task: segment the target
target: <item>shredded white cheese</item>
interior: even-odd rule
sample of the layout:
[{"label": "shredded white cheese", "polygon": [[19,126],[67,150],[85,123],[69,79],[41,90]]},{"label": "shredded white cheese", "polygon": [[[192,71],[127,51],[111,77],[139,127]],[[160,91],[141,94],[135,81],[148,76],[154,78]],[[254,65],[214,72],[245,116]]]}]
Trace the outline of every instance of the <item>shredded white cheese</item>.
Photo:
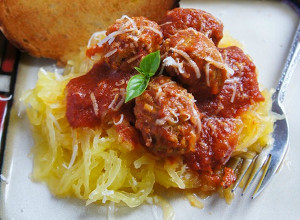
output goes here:
[{"label": "shredded white cheese", "polygon": [[120,119],[118,122],[114,122],[113,121],[114,125],[118,125],[122,123],[124,118],[124,116],[125,115],[121,114]]},{"label": "shredded white cheese", "polygon": [[97,32],[93,33],[93,34],[90,38],[88,42],[87,48],[90,48],[92,43],[92,41],[96,40],[98,40],[96,41],[101,40],[101,39],[104,35],[105,37],[106,31],[101,31]]},{"label": "shredded white cheese", "polygon": [[209,73],[210,69],[209,70],[210,66],[210,63],[206,63],[205,67],[206,79],[206,83],[209,88],[210,86],[210,77]]},{"label": "shredded white cheese", "polygon": [[185,72],[183,68],[183,63],[179,62],[176,62],[174,58],[170,56],[166,57],[163,61],[163,66],[173,66],[173,67],[178,69],[178,71],[180,74],[184,74]]},{"label": "shredded white cheese", "polygon": [[165,67],[163,64],[158,74],[158,76],[162,75],[163,72]]},{"label": "shredded white cheese", "polygon": [[172,24],[173,23],[169,21],[167,22],[166,22],[162,24],[158,25],[161,26]]},{"label": "shredded white cheese", "polygon": [[104,57],[106,57],[106,58],[111,56],[112,55],[117,52],[118,49],[116,48],[112,50],[105,54]]},{"label": "shredded white cheese", "polygon": [[195,72],[197,80],[198,79],[200,79],[201,75],[199,67],[197,65],[194,60],[192,60],[190,56],[185,52],[181,50],[173,48],[171,48],[171,50],[180,55],[191,65]]},{"label": "shredded white cheese", "polygon": [[115,86],[119,86],[124,84],[126,82],[124,81],[126,80],[122,79],[120,81],[115,83]]},{"label": "shredded white cheese", "polygon": [[102,40],[96,44],[100,47],[105,43],[109,41],[110,39],[114,38],[118,35],[129,32],[131,32],[135,29],[129,28],[131,29],[119,30],[111,33]]},{"label": "shredded white cheese", "polygon": [[114,111],[118,111],[123,104],[125,100],[125,98],[126,92],[124,88],[121,88],[119,93],[115,95],[114,99],[113,100],[108,107],[108,109],[112,109]]},{"label": "shredded white cheese", "polygon": [[130,63],[138,59],[142,56],[143,56],[143,54],[139,54],[127,60],[127,63]]},{"label": "shredded white cheese", "polygon": [[234,84],[232,96],[230,100],[231,103],[233,103],[236,95],[237,86],[236,81]]},{"label": "shredded white cheese", "polygon": [[[135,21],[131,18],[126,15],[123,15],[120,20],[126,19],[129,20],[118,29],[118,30],[113,32],[108,35],[103,39],[96,44],[100,47],[105,43],[108,42],[109,45],[111,45],[113,41],[114,41],[116,36],[122,34],[130,32],[135,33],[128,36],[128,37],[133,39],[133,43],[134,41],[136,47],[138,46],[137,41],[138,41],[141,34],[144,29],[148,29],[159,35],[162,39],[163,36],[161,31],[153,27],[143,26],[139,28],[137,26]],[[100,34],[95,34],[94,38],[95,37],[96,37]],[[89,41],[88,47],[90,46],[91,42]]]},{"label": "shredded white cheese", "polygon": [[192,115],[185,113],[187,112],[183,112],[182,115],[188,116],[183,120],[186,121],[190,120],[191,116]]},{"label": "shredded white cheese", "polygon": [[223,69],[225,69],[227,72],[228,73],[231,75],[235,74],[234,73],[234,70],[230,68],[224,63],[213,60],[211,57],[206,57],[205,60],[206,61],[211,64],[218,68]]},{"label": "shredded white cheese", "polygon": [[164,118],[158,119],[157,119],[155,123],[157,123],[155,124],[160,126],[165,124],[166,120],[165,116]]},{"label": "shredded white cheese", "polygon": [[[126,19],[130,20],[129,21],[132,25],[134,29],[138,31],[138,29],[136,25],[136,23],[133,19],[126,15],[123,15],[121,18],[121,20],[126,18]],[[126,23],[125,26],[126,28]]]},{"label": "shredded white cheese", "polygon": [[144,29],[149,29],[153,31],[155,33],[159,35],[160,35],[161,38],[163,38],[162,32],[157,29],[153,27],[145,26]]},{"label": "shredded white cheese", "polygon": [[99,109],[97,101],[93,92],[92,93],[91,91],[90,96],[92,103],[93,109],[96,116],[98,116],[99,110]]}]

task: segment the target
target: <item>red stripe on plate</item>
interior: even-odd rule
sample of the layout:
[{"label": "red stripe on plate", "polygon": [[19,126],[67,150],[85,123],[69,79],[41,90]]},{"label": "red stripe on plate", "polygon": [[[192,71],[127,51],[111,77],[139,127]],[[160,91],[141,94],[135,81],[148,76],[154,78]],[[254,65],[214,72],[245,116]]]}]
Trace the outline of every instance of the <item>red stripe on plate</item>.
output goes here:
[{"label": "red stripe on plate", "polygon": [[1,100],[1,98],[7,99],[5,98],[7,97],[1,96],[0,97],[0,142],[1,140],[3,131],[3,127],[6,114],[7,110],[7,105],[8,101],[4,100]]},{"label": "red stripe on plate", "polygon": [[18,50],[14,47],[9,43],[8,42],[6,49],[3,62],[2,65],[2,71],[8,73],[12,72],[14,68],[14,64],[16,59],[17,51]]}]

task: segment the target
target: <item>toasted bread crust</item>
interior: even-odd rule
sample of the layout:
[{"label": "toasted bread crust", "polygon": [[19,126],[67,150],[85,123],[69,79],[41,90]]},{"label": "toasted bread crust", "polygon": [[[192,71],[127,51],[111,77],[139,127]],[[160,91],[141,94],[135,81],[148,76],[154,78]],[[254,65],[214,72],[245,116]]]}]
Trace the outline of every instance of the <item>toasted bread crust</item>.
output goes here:
[{"label": "toasted bread crust", "polygon": [[156,0],[152,1],[142,0],[81,0],[46,0],[42,1],[38,0],[0,0],[0,28],[8,39],[16,46],[34,56],[54,59],[63,63],[72,58],[73,55],[78,53],[81,47],[85,47],[91,35],[96,31],[105,29],[118,18],[125,14],[129,16],[144,16],[156,21],[165,15],[166,11],[179,6],[179,0]]}]

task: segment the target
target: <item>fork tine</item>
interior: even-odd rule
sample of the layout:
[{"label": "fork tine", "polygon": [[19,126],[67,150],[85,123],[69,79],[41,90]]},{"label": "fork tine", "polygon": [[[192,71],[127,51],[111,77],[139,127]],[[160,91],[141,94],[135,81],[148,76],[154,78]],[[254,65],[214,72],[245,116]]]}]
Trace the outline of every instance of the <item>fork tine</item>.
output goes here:
[{"label": "fork tine", "polygon": [[260,182],[261,182],[257,187],[257,188],[253,194],[252,199],[256,198],[263,190],[267,185],[269,182],[271,178],[279,168],[282,163],[283,159],[286,154],[286,151],[284,151],[284,154],[280,157],[272,156],[272,154],[270,154],[269,160],[264,173]]},{"label": "fork tine", "polygon": [[261,152],[256,159],[257,160],[253,160],[253,167],[250,175],[248,179],[244,188],[243,187],[242,195],[244,195],[244,194],[248,188],[252,183],[255,178],[265,163],[268,156],[269,155],[262,152]]},{"label": "fork tine", "polygon": [[244,158],[243,161],[242,166],[239,171],[239,174],[235,182],[231,191],[234,192],[237,187],[240,183],[248,170],[250,166],[257,156],[253,156],[252,158]]},{"label": "fork tine", "polygon": [[[254,192],[252,196],[252,200],[253,199],[260,194],[268,182],[269,182],[270,178],[275,172],[274,166],[270,166],[270,164],[272,160],[272,155],[270,154],[267,159],[266,165],[264,169],[264,171],[260,179],[259,183],[258,183]],[[267,175],[268,172],[268,177]],[[274,159],[273,160],[274,162]]]},{"label": "fork tine", "polygon": [[227,166],[233,170],[236,170],[239,164],[241,163],[242,159],[241,157],[232,157],[229,161],[227,165]]},{"label": "fork tine", "polygon": [[269,182],[271,178],[275,173],[278,169],[283,160],[285,155],[286,155],[288,144],[289,139],[287,135],[288,133],[288,124],[287,119],[283,120],[277,120],[274,124],[273,138],[275,139],[277,135],[281,133],[281,136],[286,137],[281,140],[279,140],[275,141],[272,148],[269,153],[270,156],[268,161],[269,165],[266,169],[261,179],[260,183],[257,187],[252,196],[253,199],[257,197],[263,190],[265,187]]}]

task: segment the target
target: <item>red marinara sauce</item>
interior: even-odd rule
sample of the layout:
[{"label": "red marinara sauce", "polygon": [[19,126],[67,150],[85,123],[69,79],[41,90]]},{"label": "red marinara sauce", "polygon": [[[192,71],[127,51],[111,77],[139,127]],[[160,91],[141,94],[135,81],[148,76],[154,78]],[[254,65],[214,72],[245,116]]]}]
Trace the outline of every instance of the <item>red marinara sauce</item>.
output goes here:
[{"label": "red marinara sauce", "polygon": [[[128,81],[136,72],[133,67],[138,65],[143,56],[160,47],[161,39],[155,31],[151,35],[145,34],[137,45],[131,43],[132,35],[120,35],[110,44],[106,45],[108,49],[103,52],[101,48],[97,46],[87,51],[88,57],[101,52],[104,58],[94,65],[87,74],[71,80],[67,86],[67,108],[66,117],[72,127],[88,127],[107,126],[112,121],[123,141],[130,142],[133,146],[137,146],[141,143],[145,146],[145,140],[141,134],[143,130],[136,125],[137,121],[152,123],[151,127],[158,128],[157,120],[153,120],[152,114],[140,116],[134,113],[135,100],[126,104],[124,103]],[[212,46],[221,59],[217,62],[225,62],[234,72],[224,83],[218,94],[207,93],[199,86],[186,86],[187,91],[195,97],[197,108],[202,126],[200,133],[197,137],[195,148],[187,149],[182,156],[185,162],[191,169],[199,172],[201,178],[211,185],[229,187],[235,180],[235,173],[229,168],[225,167],[238,141],[240,123],[238,116],[248,110],[249,106],[265,100],[259,89],[255,66],[249,57],[244,54],[242,50],[237,47],[217,48],[213,43]],[[189,18],[191,14],[205,13],[193,10],[177,10],[169,19],[179,23],[163,27],[163,35],[172,34],[170,30],[186,28],[186,22],[182,23],[179,15]],[[209,22],[214,18],[207,14],[194,24],[191,19],[187,24],[199,26],[202,21],[208,29],[214,22]],[[219,22],[214,34],[210,36],[217,44],[221,35],[223,26]],[[172,80],[178,87],[182,88],[183,81],[177,78]],[[175,103],[174,96],[164,96],[165,101]],[[158,109],[170,114],[169,109],[160,104]],[[147,32],[153,29],[152,24],[147,21]],[[162,132],[156,132],[158,137],[167,139]],[[148,39],[152,39],[151,44],[147,45]],[[148,97],[155,102],[155,96]],[[181,134],[177,132],[175,136],[180,138]],[[144,106],[145,100],[138,104]],[[110,50],[113,44],[116,50]],[[146,139],[150,135],[144,132]],[[175,123],[173,127],[182,126]],[[132,48],[136,49],[132,55]],[[166,70],[163,74],[169,74]],[[176,93],[174,88],[171,92]],[[199,30],[205,32],[208,30]],[[157,156],[165,156],[161,154]]]},{"label": "red marinara sauce", "polygon": [[229,79],[225,80],[224,85],[220,93],[214,96],[202,98],[201,93],[197,93],[197,91],[190,91],[196,94],[195,96],[197,100],[197,105],[201,112],[203,112],[210,116],[226,117],[227,118],[231,117],[235,117],[248,110],[249,106],[255,103],[264,101],[264,98],[259,89],[259,85],[257,79],[256,68],[254,64],[249,57],[245,55],[243,51],[237,47],[233,46],[231,47],[223,48],[219,48],[219,52],[220,51],[227,65],[234,70],[234,74],[232,74]]},{"label": "red marinara sauce", "polygon": [[67,94],[67,107],[66,116],[70,126],[74,128],[83,127],[88,127],[92,128],[101,125],[105,126],[107,121],[112,119],[115,125],[117,130],[123,141],[130,142],[133,146],[137,146],[139,144],[139,137],[135,127],[131,125],[134,124],[133,103],[124,104],[126,84],[133,73],[123,72],[111,69],[105,62],[100,62],[95,64],[91,70],[85,75],[72,79],[68,84],[66,88]]}]

